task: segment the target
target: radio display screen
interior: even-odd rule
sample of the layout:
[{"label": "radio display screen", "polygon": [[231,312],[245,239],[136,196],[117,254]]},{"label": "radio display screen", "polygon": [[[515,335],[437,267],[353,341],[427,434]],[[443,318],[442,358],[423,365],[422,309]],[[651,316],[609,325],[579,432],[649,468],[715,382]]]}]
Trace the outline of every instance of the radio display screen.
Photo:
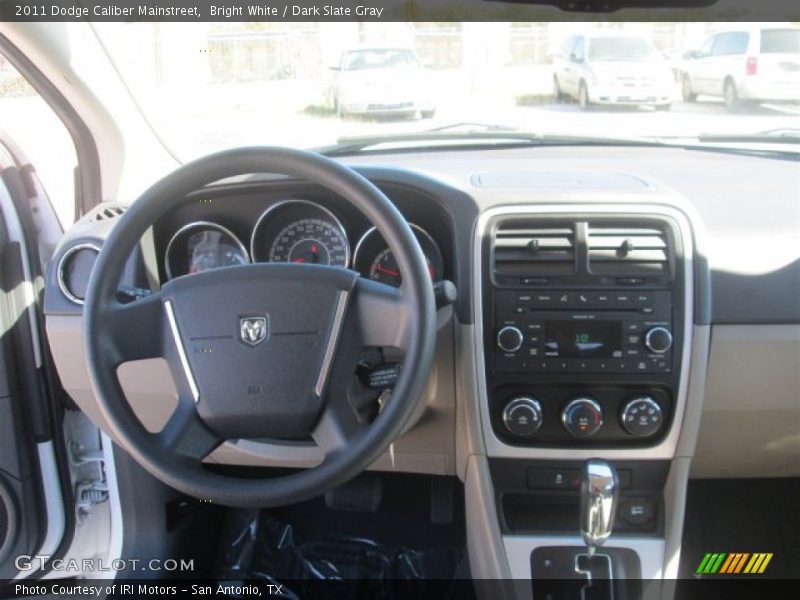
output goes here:
[{"label": "radio display screen", "polygon": [[547,357],[570,358],[608,358],[622,356],[622,324],[618,321],[548,321],[545,328],[545,342],[544,353]]}]

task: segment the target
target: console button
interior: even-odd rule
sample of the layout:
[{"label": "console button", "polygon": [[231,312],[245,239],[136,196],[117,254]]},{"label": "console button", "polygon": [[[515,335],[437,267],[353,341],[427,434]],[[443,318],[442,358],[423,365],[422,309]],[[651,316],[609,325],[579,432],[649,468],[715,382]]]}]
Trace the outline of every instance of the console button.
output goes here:
[{"label": "console button", "polygon": [[648,437],[657,433],[660,429],[663,423],[663,412],[659,404],[650,396],[641,396],[630,400],[624,406],[621,413],[621,425],[628,433],[637,437]]},{"label": "console button", "polygon": [[637,527],[642,527],[651,523],[655,516],[655,502],[652,498],[636,497],[623,500],[620,506],[620,510],[619,515],[621,519],[630,525]]},{"label": "console button", "polygon": [[534,489],[561,490],[576,490],[580,488],[580,470],[574,469],[529,468],[527,475],[527,484],[529,488]]},{"label": "console button", "polygon": [[540,428],[543,414],[541,406],[538,400],[530,396],[520,396],[511,399],[503,410],[502,417],[505,427],[513,434],[520,437],[528,437],[534,434]]},{"label": "console button", "polygon": [[603,423],[603,415],[601,406],[593,398],[587,397],[581,397],[572,400],[567,404],[562,412],[562,421],[567,431],[572,435],[576,437],[589,437],[598,431]]}]

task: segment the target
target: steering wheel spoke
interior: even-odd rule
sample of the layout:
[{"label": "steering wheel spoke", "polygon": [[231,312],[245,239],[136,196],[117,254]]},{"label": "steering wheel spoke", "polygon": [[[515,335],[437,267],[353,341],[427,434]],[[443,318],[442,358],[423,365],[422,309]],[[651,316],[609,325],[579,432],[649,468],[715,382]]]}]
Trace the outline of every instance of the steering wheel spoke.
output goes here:
[{"label": "steering wheel spoke", "polygon": [[198,414],[192,398],[188,397],[185,393],[180,393],[178,405],[162,430],[155,435],[158,445],[166,452],[172,453],[198,460],[202,460],[220,444],[221,440],[207,427]]},{"label": "steering wheel spoke", "polygon": [[337,393],[335,397],[329,395],[329,401],[321,417],[312,433],[312,437],[320,449],[327,455],[338,452],[346,447],[365,427],[360,422],[353,408],[349,403],[346,396]]},{"label": "steering wheel spoke", "polygon": [[396,288],[361,277],[357,280],[353,302],[358,335],[363,346],[400,348],[404,350],[409,347],[413,312],[412,307],[402,287]]},{"label": "steering wheel spoke", "polygon": [[118,365],[125,362],[151,358],[164,357],[164,333],[166,325],[165,313],[161,294],[155,293],[127,304],[115,303],[110,306],[104,316],[113,364]]}]

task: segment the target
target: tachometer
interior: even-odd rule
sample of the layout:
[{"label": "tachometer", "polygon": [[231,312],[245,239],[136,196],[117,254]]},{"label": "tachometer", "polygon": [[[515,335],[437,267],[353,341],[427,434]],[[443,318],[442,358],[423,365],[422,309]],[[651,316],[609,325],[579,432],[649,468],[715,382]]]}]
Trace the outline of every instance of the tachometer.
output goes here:
[{"label": "tachometer", "polygon": [[303,200],[290,200],[276,204],[263,213],[254,230],[251,241],[251,251],[255,261],[264,262],[291,262],[297,264],[314,264],[347,267],[349,263],[350,248],[345,232],[339,221],[331,212],[317,204]]},{"label": "tachometer", "polygon": [[166,248],[164,263],[165,273],[168,279],[188,274],[198,273],[217,268],[245,264],[249,262],[247,250],[235,234],[218,223],[203,221],[198,221],[187,224],[175,233]]},{"label": "tachometer", "polygon": [[[354,266],[361,275],[369,278],[398,288],[402,282],[402,277],[395,258],[376,228],[373,227],[365,233],[357,245],[354,260]],[[422,228],[414,224],[410,224],[425,256],[428,269],[432,282],[440,281],[443,277],[443,258],[438,246],[430,235]]]}]

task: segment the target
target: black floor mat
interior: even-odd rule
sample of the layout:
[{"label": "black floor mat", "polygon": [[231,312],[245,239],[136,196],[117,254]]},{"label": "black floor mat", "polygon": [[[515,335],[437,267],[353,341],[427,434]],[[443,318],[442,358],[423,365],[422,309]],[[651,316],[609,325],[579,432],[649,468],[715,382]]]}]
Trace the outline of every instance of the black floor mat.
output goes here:
[{"label": "black floor mat", "polygon": [[787,479],[709,480],[694,480],[690,482],[687,497],[687,507],[682,548],[681,577],[694,577],[697,568],[706,553],[713,552],[773,553],[773,557],[762,577],[775,578],[800,578],[800,478]]},{"label": "black floor mat", "polygon": [[[317,597],[323,589],[312,580],[364,580],[370,584],[368,595],[351,587],[348,592],[359,592],[355,597],[398,598],[407,596],[409,582],[419,580],[439,583],[431,591],[436,598],[465,597],[472,588],[468,583],[453,585],[452,580],[469,581],[462,485],[453,481],[453,521],[447,524],[431,523],[431,477],[406,475],[382,475],[368,474],[364,477],[380,477],[383,483],[382,501],[376,511],[351,512],[329,508],[321,498],[288,507],[261,511],[231,511],[221,542],[222,553],[217,574],[222,579],[255,579],[283,584],[299,597]],[[341,598],[341,590],[333,590],[335,596]],[[414,588],[416,598],[421,588]]]}]

